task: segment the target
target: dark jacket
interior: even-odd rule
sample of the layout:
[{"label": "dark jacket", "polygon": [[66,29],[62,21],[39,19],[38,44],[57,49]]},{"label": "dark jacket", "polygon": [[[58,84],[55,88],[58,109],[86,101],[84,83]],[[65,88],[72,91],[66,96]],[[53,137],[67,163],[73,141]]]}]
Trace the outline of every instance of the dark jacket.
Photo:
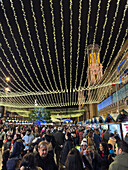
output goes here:
[{"label": "dark jacket", "polygon": [[109,166],[108,155],[101,156],[101,154],[96,154],[95,159],[93,161],[93,168],[96,170],[107,170]]},{"label": "dark jacket", "polygon": [[11,145],[12,139],[10,139],[6,141],[4,145],[4,152],[6,149],[10,149]]},{"label": "dark jacket", "polygon": [[123,153],[125,152],[122,153],[115,157],[114,162],[111,163],[109,167],[109,170],[128,170],[128,153]]},{"label": "dark jacket", "polygon": [[54,135],[55,140],[57,145],[56,146],[57,150],[59,147],[59,146],[64,144],[64,138],[65,138],[63,133],[59,131],[60,132],[56,132]]},{"label": "dark jacket", "polygon": [[96,148],[99,149],[99,144],[100,144],[102,140],[100,136],[94,133],[94,138],[93,138]]},{"label": "dark jacket", "polygon": [[60,161],[64,166],[65,164],[65,162],[69,151],[73,148],[73,144],[72,140],[66,140],[64,144],[63,148],[61,152],[61,156]]},{"label": "dark jacket", "polygon": [[6,166],[7,170],[15,170],[16,162],[20,159],[16,158],[10,158],[12,159],[8,160]]},{"label": "dark jacket", "polygon": [[108,143],[109,138],[110,134],[109,131],[106,131],[104,135],[103,136],[103,142]]},{"label": "dark jacket", "polygon": [[21,152],[23,151],[24,147],[22,139],[18,139],[14,144],[12,154],[11,152],[10,158],[12,158],[17,157],[17,158],[21,156]]},{"label": "dark jacket", "polygon": [[40,157],[39,153],[38,153],[35,155],[37,166],[42,168],[44,170],[58,170],[58,168],[55,163],[54,159],[48,152],[48,155],[44,158]]}]

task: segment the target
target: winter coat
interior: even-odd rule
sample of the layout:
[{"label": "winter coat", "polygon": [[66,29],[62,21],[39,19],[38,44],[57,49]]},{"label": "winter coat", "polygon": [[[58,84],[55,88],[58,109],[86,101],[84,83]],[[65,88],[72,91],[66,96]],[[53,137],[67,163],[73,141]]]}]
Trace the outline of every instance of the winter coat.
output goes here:
[{"label": "winter coat", "polygon": [[17,162],[19,159],[17,158],[11,158],[11,159],[7,161],[6,166],[7,170],[14,170]]},{"label": "winter coat", "polygon": [[55,149],[60,149],[60,145],[63,145],[64,143],[64,138],[65,138],[63,133],[59,131],[60,132],[56,132],[54,135],[54,136],[56,143],[57,144]]},{"label": "winter coat", "polygon": [[123,153],[120,154],[115,157],[114,162],[111,163],[109,167],[109,170],[128,170],[128,153],[123,152]]},{"label": "winter coat", "polygon": [[40,157],[39,153],[38,152],[35,156],[36,162],[38,167],[40,167],[44,170],[58,170],[58,168],[55,163],[54,159],[50,154],[46,154],[48,155],[44,158]]},{"label": "winter coat", "polygon": [[4,151],[7,149],[11,150],[12,148],[13,141],[14,140],[10,139],[6,141],[4,145]]},{"label": "winter coat", "polygon": [[104,135],[103,136],[103,142],[108,143],[109,137],[110,136],[109,131],[106,131]]},{"label": "winter coat", "polygon": [[100,136],[96,134],[94,134],[94,138],[93,138],[96,148],[99,149],[99,144],[100,144],[102,140]]},{"label": "winter coat", "polygon": [[10,158],[14,158],[15,157],[16,158],[17,156],[17,158],[21,156],[21,152],[22,152],[24,148],[23,141],[20,139],[18,139],[14,144],[12,154],[11,152]]},{"label": "winter coat", "polygon": [[66,140],[64,144],[63,148],[61,152],[61,156],[60,161],[64,166],[65,164],[65,163],[68,153],[73,147],[73,145],[72,140]]}]

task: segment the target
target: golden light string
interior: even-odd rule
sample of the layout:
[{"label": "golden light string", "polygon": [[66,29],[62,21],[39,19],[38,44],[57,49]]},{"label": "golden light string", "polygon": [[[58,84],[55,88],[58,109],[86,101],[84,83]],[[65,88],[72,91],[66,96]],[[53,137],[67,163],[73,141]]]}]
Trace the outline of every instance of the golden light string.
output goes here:
[{"label": "golden light string", "polygon": [[[4,39],[9,50],[13,58],[16,65],[20,71],[23,77],[26,78],[24,74],[23,75],[23,70],[22,72],[17,62],[17,60],[16,60],[14,55],[8,42],[7,38],[5,36],[2,25],[1,24],[0,22],[0,29]],[[17,77],[20,82],[25,86],[26,89],[24,89],[20,84],[21,89],[22,88],[25,92],[27,88],[28,91],[30,91],[27,86],[24,85],[24,84],[20,79],[20,78],[14,69],[9,60],[7,56],[6,59],[13,71]],[[28,80],[26,79],[25,79],[26,81]],[[2,49],[2,46],[1,47]],[[2,50],[3,52],[3,49]]]},{"label": "golden light string", "polygon": [[79,3],[79,14],[78,19],[79,23],[78,30],[78,39],[77,48],[78,46],[77,50],[77,54],[76,67],[76,72],[75,76],[76,74],[75,78],[76,76],[75,81],[75,88],[76,90],[77,82],[78,70],[78,66],[79,62],[78,64],[79,58],[80,45],[80,41],[81,33],[80,35],[81,31],[81,20],[82,6],[82,0],[80,0]]},{"label": "golden light string", "polygon": [[[107,44],[107,50],[105,51],[105,54],[103,58],[102,65],[104,62],[105,61],[105,57],[107,53],[107,51],[109,47],[110,42],[112,37],[113,29],[114,29],[115,23],[116,22],[116,17],[117,17],[118,9],[119,9],[119,2],[120,2],[120,0],[117,1],[117,8],[116,8],[116,12],[115,12],[114,20],[112,24],[111,31],[110,32],[109,40]],[[104,23],[103,29],[105,29],[105,26],[107,21],[107,19],[105,19],[105,23]],[[109,61],[111,61],[112,55],[111,58],[109,58]],[[103,34],[102,34],[102,38],[103,38]],[[100,46],[100,49],[101,49],[101,46]],[[107,9],[109,9],[107,8]],[[106,15],[105,15],[107,17]],[[101,45],[103,45],[101,44]],[[108,7],[108,6],[107,6]],[[108,11],[107,11],[108,12]],[[109,63],[110,63],[110,62]]]},{"label": "golden light string", "polygon": [[[98,8],[96,18],[95,28],[93,41],[92,54],[93,54],[95,42],[96,40],[96,35],[98,27],[96,26],[98,26],[99,18],[99,14],[101,7],[101,0],[99,0],[98,4]],[[87,76],[84,84],[84,88],[85,87],[87,80]],[[93,87],[95,85],[93,82]]]},{"label": "golden light string", "polygon": [[[84,57],[82,69],[81,77],[80,78],[80,82],[79,86],[81,87],[83,76],[85,66],[86,58],[87,48],[88,42],[89,30],[89,26],[91,11],[91,1],[93,0],[89,0],[89,7],[87,21],[87,28],[86,37],[85,44]],[[86,81],[87,83],[87,78]],[[85,86],[84,85],[84,87],[85,87]]]},{"label": "golden light string", "polygon": [[54,1],[50,0],[50,6],[52,18],[52,22],[53,34],[54,45],[55,49],[56,61],[58,73],[59,83],[60,83],[61,91],[63,90],[62,83],[61,84],[60,70],[58,60],[58,54],[57,47],[56,34],[55,21],[54,15],[53,2]]},{"label": "golden light string", "polygon": [[49,44],[48,40],[48,36],[46,26],[45,22],[46,24],[46,22],[44,14],[44,11],[43,0],[40,0],[41,3],[40,3],[42,15],[42,19],[44,28],[45,37],[47,48],[47,50],[49,58],[51,69],[53,77],[53,78],[56,88],[57,91],[58,89],[56,82],[53,68],[52,59],[51,57]]},{"label": "golden light string", "polygon": [[105,55],[104,53],[102,64],[104,63],[107,52],[109,47],[110,43],[112,37],[115,24],[117,15],[118,13],[120,0],[117,0],[117,5],[115,15],[113,19],[113,21],[112,26],[110,31],[110,35],[107,42],[107,46],[105,51]]},{"label": "golden light string", "polygon": [[[110,82],[108,82],[110,79],[113,83],[113,78],[117,78],[115,76],[116,73],[117,75],[117,70],[116,68],[112,74],[111,72],[111,77],[107,79],[108,81],[104,83],[106,83],[106,84]],[[127,68],[127,63],[126,61],[123,65],[123,68]],[[120,64],[122,60],[118,63]],[[120,71],[121,71],[121,70],[120,69]]]},{"label": "golden light string", "polygon": [[[54,15],[53,2],[54,1],[50,0],[50,6],[52,18],[52,22],[53,34],[54,45],[56,58],[56,61],[58,73],[59,82],[61,90],[62,91],[63,91],[62,82],[61,83],[60,69],[58,61],[58,53],[57,46],[56,35],[55,20]],[[62,103],[62,101],[64,102],[63,98],[62,100],[60,94],[59,92],[59,98],[61,102],[59,103]],[[63,97],[63,92],[62,94],[62,99]]]},{"label": "golden light string", "polygon": [[[28,35],[32,49],[35,59],[36,63],[42,78],[45,85],[49,91],[50,91],[49,87],[47,85],[43,75],[40,67],[39,64],[37,57],[37,55],[35,51],[35,50],[31,36],[31,35],[28,23],[26,16],[26,15],[23,2],[21,1],[23,0],[20,0],[23,14],[23,16],[25,23],[28,34]],[[34,23],[35,23],[34,27],[36,31],[37,37],[39,44],[40,52],[43,59],[42,62],[43,60],[43,65],[45,65],[44,67],[46,67],[45,63],[44,60],[44,56],[42,51],[41,44],[39,37],[38,30],[37,29],[37,25],[35,21],[36,19],[33,13]],[[47,71],[46,73],[47,77],[49,81],[49,85],[50,84],[53,91],[54,91],[53,87],[49,78],[49,74],[48,76]]]},{"label": "golden light string", "polygon": [[[107,81],[112,78],[111,77],[114,73],[111,73],[111,71],[115,65],[117,58],[118,58],[121,50],[124,44],[126,37],[128,33],[128,28],[126,29],[125,36],[124,36],[121,46],[120,46],[120,49],[110,70],[110,73],[108,73],[108,75],[105,77],[105,80],[103,81],[103,84],[106,79]],[[125,51],[127,50],[127,47]],[[108,78],[109,75],[109,78]],[[106,70],[107,71],[107,70]],[[105,74],[105,73],[104,73]],[[110,75],[111,74],[111,75]]]},{"label": "golden light string", "polygon": [[[18,53],[19,54],[19,58],[20,58],[25,69],[28,75],[30,76],[29,72],[22,57],[21,54],[21,52],[20,51],[17,43],[13,33],[12,30],[11,25],[10,27],[9,21],[7,17],[6,12],[4,7],[3,2],[1,4],[4,14],[6,21],[8,26],[13,39]],[[30,84],[29,86],[34,90],[32,86]],[[27,83],[29,84],[28,80]],[[25,78],[25,77],[24,76],[24,78]]]},{"label": "golden light string", "polygon": [[[82,0],[80,0],[79,3],[79,14],[78,19],[79,23],[78,30],[78,37],[77,50],[77,54],[76,67],[75,81],[75,88],[76,90],[77,83],[78,69],[79,59],[80,45],[80,41],[81,33],[80,35],[81,31],[81,20],[82,6]],[[74,96],[71,97],[74,98]],[[77,97],[76,95],[75,98]],[[74,94],[74,93],[73,92],[73,94]]]},{"label": "golden light string", "polygon": [[103,41],[105,33],[105,30],[108,19],[108,13],[110,5],[111,0],[108,0],[107,5],[106,11],[104,24],[103,27],[102,36],[100,42],[99,55],[101,50],[102,49]]},{"label": "golden light string", "polygon": [[[127,3],[125,7],[124,14],[123,12],[123,17],[120,25],[118,33],[116,37],[116,38],[113,49],[112,50],[111,57],[110,55],[109,62],[107,64],[106,68],[104,72],[106,71],[109,65],[111,60],[110,60],[112,57],[116,47],[118,40],[118,39],[120,35],[121,29],[122,31],[122,26],[124,22],[125,15],[128,8],[128,0]],[[126,31],[125,37],[126,36],[128,35],[128,30],[127,32],[128,28]]]},{"label": "golden light string", "polygon": [[[25,90],[24,89],[17,81],[13,76],[10,71],[6,66],[4,62],[3,62],[1,57],[0,56],[0,60],[4,67],[7,71],[11,77],[21,88],[21,89]],[[3,49],[1,44],[0,43],[0,48],[2,51],[6,59],[8,59],[7,55],[5,54],[4,49]],[[13,84],[15,87],[16,88],[19,90],[19,88]],[[10,82],[11,84],[13,83],[11,82]],[[1,71],[3,72],[2,69]]]},{"label": "golden light string", "polygon": [[72,7],[73,5],[72,0],[70,0],[70,7],[69,5],[70,13],[70,96],[69,105],[71,104],[71,100],[72,86],[72,37],[73,29],[72,20],[73,12]]},{"label": "golden light string", "polygon": [[[64,32],[64,22],[63,9],[63,4],[62,0],[60,0],[60,4],[61,10],[60,9],[61,19],[61,31],[62,35],[61,33],[62,37],[62,42],[63,56],[63,60],[64,74],[65,85],[65,89],[67,92],[67,84],[66,71],[66,64],[65,55],[66,57],[65,52],[65,45]],[[66,101],[69,97],[66,98],[66,92],[65,94],[65,103]]]},{"label": "golden light string", "polygon": [[[39,83],[40,87],[42,87],[42,85],[38,78],[38,77],[33,66],[30,58],[28,52],[26,48],[25,42],[22,35],[19,23],[18,22],[17,17],[14,6],[13,7],[13,3],[12,0],[10,0],[11,4],[11,6],[13,13],[16,25],[17,25],[17,28],[21,39],[22,43],[24,49],[29,63],[35,76],[38,83]],[[36,84],[33,80],[29,72],[28,73],[29,75],[31,80],[37,89],[40,91],[40,90]],[[43,87],[42,89],[45,91],[45,90]]]},{"label": "golden light string", "polygon": [[[49,44],[48,40],[48,36],[46,26],[45,22],[46,24],[46,22],[44,14],[44,9],[43,2],[44,1],[40,0],[41,1],[40,5],[42,14],[42,18],[44,30],[46,43],[47,47],[47,50],[49,58],[51,69],[51,70],[53,77],[54,82],[56,85],[56,82],[53,68],[52,61],[51,57]],[[45,66],[45,70],[48,74],[47,68]],[[57,91],[58,89],[58,87],[56,86]]]},{"label": "golden light string", "polygon": [[[112,81],[114,85],[115,84],[118,78],[119,80],[119,77],[115,76],[115,74],[113,74],[113,77],[111,77],[111,83]],[[104,89],[103,90],[102,92],[99,88],[98,91],[99,91],[98,94],[99,94],[100,91],[102,95],[103,94],[104,97],[104,93],[105,95],[106,93]],[[125,61],[125,65],[124,63],[123,68],[120,69],[122,70],[124,70],[122,69],[127,67],[127,63]],[[115,73],[116,71],[116,75],[118,71],[117,70],[116,68],[114,72]],[[123,71],[121,75],[122,77],[123,73]],[[108,86],[105,87],[108,89]],[[121,61],[120,60],[120,62],[121,62]],[[111,84],[111,86],[112,86],[112,85]],[[109,85],[109,87],[110,87],[110,86]],[[107,90],[106,89],[106,91],[107,91]],[[102,96],[101,97],[102,99]]]},{"label": "golden light string", "polygon": [[[120,25],[119,31],[117,36],[116,39],[113,50],[112,49],[112,53],[110,57],[111,59],[113,54],[113,53],[115,49],[118,39],[119,35],[121,31],[124,20],[125,15],[123,15],[122,21]],[[105,79],[107,79],[107,82],[106,83],[109,81],[114,73],[111,74],[111,77],[110,75],[108,79],[108,75],[109,75],[116,62],[116,59],[114,63],[114,64],[113,64],[109,73],[109,74],[108,73]],[[119,53],[124,43],[125,39],[125,37],[126,37],[128,33],[128,29],[127,29],[124,37],[119,51]],[[105,68],[108,68],[108,66],[110,62],[108,62],[107,67]],[[105,70],[106,71],[108,69],[105,69]],[[124,13],[126,12],[125,10]],[[125,9],[126,9],[126,8],[125,7]],[[117,56],[118,56],[118,55],[117,54]],[[105,73],[104,72],[104,74],[105,74]],[[104,79],[104,81],[105,81],[105,80]],[[103,84],[103,83],[102,82],[102,84]]]},{"label": "golden light string", "polygon": [[[8,82],[13,86],[16,87],[19,91],[20,93],[21,91],[21,90],[15,86],[12,82]],[[6,76],[2,69],[0,68],[1,73],[5,76],[3,77],[6,78]],[[6,84],[8,83],[5,81],[6,80],[0,77],[1,80]],[[10,87],[12,88],[14,92],[17,92],[14,88]]]}]

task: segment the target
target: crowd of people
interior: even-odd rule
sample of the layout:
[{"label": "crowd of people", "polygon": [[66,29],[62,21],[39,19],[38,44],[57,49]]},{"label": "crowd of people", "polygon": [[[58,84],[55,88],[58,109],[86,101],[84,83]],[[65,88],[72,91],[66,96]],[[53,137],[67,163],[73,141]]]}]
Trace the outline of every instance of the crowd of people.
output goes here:
[{"label": "crowd of people", "polygon": [[109,170],[128,170],[128,132],[126,135],[125,140],[121,140],[117,132],[113,134],[108,130],[100,129],[98,128],[94,129],[82,127],[62,126],[55,126],[19,125],[0,125],[0,148],[2,155],[2,170]]}]

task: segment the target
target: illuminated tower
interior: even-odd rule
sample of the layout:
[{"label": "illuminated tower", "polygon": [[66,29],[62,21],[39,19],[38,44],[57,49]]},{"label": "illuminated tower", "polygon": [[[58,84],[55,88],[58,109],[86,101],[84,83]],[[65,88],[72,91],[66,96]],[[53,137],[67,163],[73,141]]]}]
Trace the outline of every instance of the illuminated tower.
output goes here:
[{"label": "illuminated tower", "polygon": [[[90,88],[92,86],[96,87],[95,86],[101,78],[103,73],[103,67],[101,63],[100,62],[99,47],[96,43],[95,45],[90,44],[87,48],[88,64],[87,74],[88,78],[88,87]],[[89,101],[96,101],[94,102],[98,101],[98,93],[97,89],[89,89],[88,92],[88,97]],[[93,103],[91,104],[89,104],[90,116],[91,119],[93,116],[97,116],[97,104]]]},{"label": "illuminated tower", "polygon": [[89,83],[88,85],[90,86],[98,83],[98,82],[101,78],[102,77],[103,67],[101,63],[100,62],[99,50],[99,46],[97,45],[98,44],[94,45],[94,49],[92,44],[87,47],[88,63],[88,83]]}]

